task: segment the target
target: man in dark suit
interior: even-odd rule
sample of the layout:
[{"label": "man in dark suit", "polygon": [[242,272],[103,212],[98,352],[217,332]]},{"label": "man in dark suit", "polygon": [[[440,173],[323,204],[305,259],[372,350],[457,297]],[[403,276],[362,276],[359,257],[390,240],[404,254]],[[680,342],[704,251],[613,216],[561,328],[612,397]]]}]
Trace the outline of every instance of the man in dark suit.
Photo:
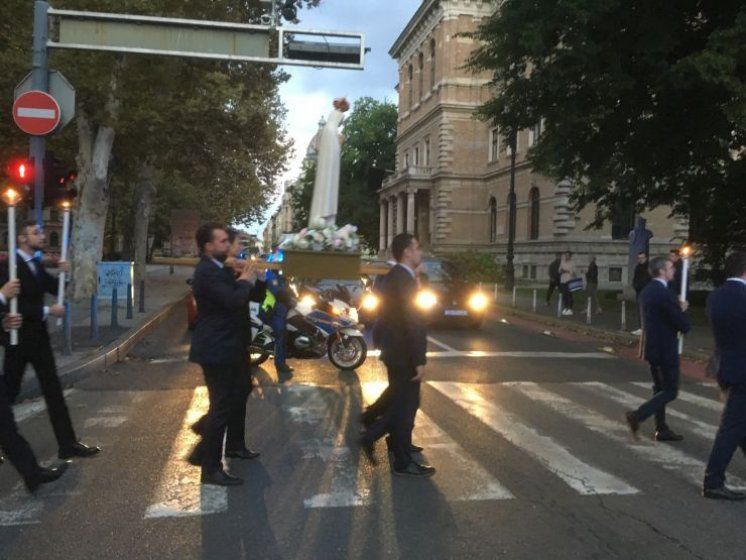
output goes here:
[{"label": "man in dark suit", "polygon": [[637,263],[634,270],[633,285],[636,295],[636,305],[639,328],[631,334],[642,335],[643,326],[642,321],[641,304],[640,297],[643,290],[649,283],[651,280],[649,269],[648,256],[645,252],[639,252],[637,255]]},{"label": "man in dark suit", "polygon": [[397,263],[387,275],[381,287],[381,311],[375,329],[374,336],[381,350],[381,359],[387,367],[390,384],[386,408],[382,415],[365,430],[361,438],[361,445],[368,458],[374,463],[373,447],[376,441],[388,433],[394,458],[393,471],[395,475],[415,477],[433,476],[435,468],[415,461],[412,456],[412,432],[420,397],[420,386],[425,374],[427,336],[424,321],[414,305],[418,288],[414,272],[421,262],[422,254],[418,240],[410,234],[403,233],[395,236],[392,242],[392,253]]},{"label": "man in dark suit", "polygon": [[674,264],[666,257],[656,257],[651,262],[649,267],[652,280],[641,294],[643,317],[645,328],[645,359],[649,362],[653,381],[653,397],[641,405],[637,410],[626,412],[626,420],[633,437],[637,437],[640,423],[654,414],[656,426],[655,439],[659,441],[679,441],[684,438],[670,429],[666,424],[665,405],[676,398],[678,393],[679,371],[678,334],[690,331],[690,324],[684,312],[688,307],[688,302],[678,300],[667,287],[674,275]]},{"label": "man in dark suit", "polygon": [[[69,463],[65,462],[56,467],[46,468],[39,465],[35,456],[27,441],[22,437],[18,431],[10,401],[7,396],[4,382],[0,384],[0,447],[21,476],[28,490],[33,493],[40,485],[54,481],[61,477],[68,467]],[[2,320],[2,344],[6,347],[8,342],[7,331],[20,328],[22,324],[22,316],[18,314],[13,315],[5,314]],[[6,309],[7,302],[19,293],[20,282],[16,280],[5,284],[0,291],[0,309]]]},{"label": "man in dark suit", "polygon": [[[19,331],[19,345],[7,347],[4,360],[4,373],[7,395],[11,403],[17,399],[27,365],[33,365],[42,392],[46,402],[48,414],[59,446],[58,458],[89,457],[99,454],[100,448],[86,445],[77,440],[58,376],[53,352],[47,328],[47,316],[60,317],[64,314],[64,307],[57,305],[46,306],[44,300],[45,292],[57,296],[58,280],[47,273],[42,263],[34,257],[35,253],[43,250],[45,243],[44,232],[34,221],[23,223],[18,231],[17,242],[17,272],[21,290],[18,299],[18,310],[24,321]],[[9,279],[8,261],[0,268],[0,283],[5,283]],[[60,263],[60,268],[67,269],[67,263]]]},{"label": "man in dark suit", "polygon": [[[198,320],[193,334],[189,360],[202,365],[210,403],[203,431],[203,438],[190,457],[190,462],[202,464],[201,483],[225,486],[242,485],[242,480],[227,473],[223,468],[222,457],[223,440],[228,427],[239,427],[230,421],[238,408],[238,400],[246,397],[246,347],[245,316],[256,276],[255,268],[248,262],[236,280],[232,271],[225,270],[224,263],[229,254],[230,244],[228,233],[221,224],[208,223],[197,229],[196,240],[202,256],[195,270],[192,286],[198,310]],[[229,449],[225,455],[241,458],[253,458],[246,455],[247,449]],[[244,430],[245,419],[240,424],[240,431]],[[231,442],[238,439],[230,435],[227,439]]]},{"label": "man in dark suit", "polygon": [[708,498],[732,500],[746,500],[746,493],[734,491],[725,486],[725,472],[735,451],[739,446],[746,455],[746,251],[739,251],[728,256],[725,263],[725,271],[728,278],[724,285],[711,294],[708,301],[708,315],[711,323],[720,360],[717,375],[718,381],[726,396],[726,400],[718,431],[711,452],[706,469],[703,487],[703,495]]}]

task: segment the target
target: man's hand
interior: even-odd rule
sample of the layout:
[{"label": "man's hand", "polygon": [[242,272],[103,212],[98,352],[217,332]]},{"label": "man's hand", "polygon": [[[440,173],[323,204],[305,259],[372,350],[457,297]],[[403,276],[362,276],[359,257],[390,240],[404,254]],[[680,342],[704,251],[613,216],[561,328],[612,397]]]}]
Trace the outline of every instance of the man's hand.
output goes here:
[{"label": "man's hand", "polygon": [[17,279],[12,281],[7,282],[0,290],[5,298],[6,302],[20,293],[20,280]]},{"label": "man's hand", "polygon": [[63,306],[56,304],[53,305],[49,307],[49,315],[51,315],[59,318],[63,317],[65,312],[65,308]]},{"label": "man's hand", "polygon": [[425,369],[425,365],[421,365],[416,367],[416,376],[411,379],[412,382],[421,382],[424,380],[426,372]]},{"label": "man's hand", "polygon": [[247,281],[253,283],[255,283],[257,279],[257,270],[255,265],[253,261],[244,261],[243,269],[238,279]]},{"label": "man's hand", "polygon": [[11,314],[9,313],[4,316],[2,320],[2,325],[3,329],[7,331],[20,328],[22,324],[22,316],[19,314]]},{"label": "man's hand", "polygon": [[686,312],[687,311],[689,306],[689,302],[685,300],[680,300],[679,303],[682,310],[682,311]]},{"label": "man's hand", "polygon": [[62,272],[69,273],[71,269],[70,263],[68,261],[64,260],[60,260],[57,264],[58,269]]}]

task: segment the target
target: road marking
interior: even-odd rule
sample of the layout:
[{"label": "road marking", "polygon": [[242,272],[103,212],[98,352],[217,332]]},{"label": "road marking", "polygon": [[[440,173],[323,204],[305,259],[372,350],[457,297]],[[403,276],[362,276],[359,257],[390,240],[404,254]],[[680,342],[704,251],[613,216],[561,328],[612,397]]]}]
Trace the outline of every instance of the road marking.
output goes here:
[{"label": "road marking", "polygon": [[[44,399],[40,397],[40,398],[34,400],[21,403],[13,406],[13,411],[16,422],[19,423],[24,421],[46,410],[46,403]],[[67,389],[62,392],[65,399],[77,391],[74,389]]]},{"label": "road marking", "polygon": [[[433,457],[433,464],[438,469],[433,481],[447,501],[477,501],[513,499],[513,495],[444,431],[423,410],[418,410],[413,435],[413,440],[425,448],[424,454],[429,457]],[[365,403],[369,404],[376,400],[386,387],[387,382],[366,382],[361,384]]]},{"label": "road marking", "polygon": [[[724,404],[716,400],[700,396],[685,390],[679,390],[677,399],[692,404],[717,412],[722,412]],[[651,389],[651,384],[643,382],[633,382],[632,385],[646,389],[650,391]]]},{"label": "road marking", "polygon": [[146,511],[145,518],[179,517],[220,513],[227,510],[227,488],[200,484],[200,469],[187,463],[185,458],[199,439],[190,429],[191,425],[207,411],[209,404],[206,386],[196,387],[180,430],[175,439],[169,458],[164,467],[158,487],[154,495],[153,502]]},{"label": "road marking", "polygon": [[433,344],[447,351],[448,352],[454,352],[458,353],[459,351],[452,347],[438,340],[431,336],[427,336],[427,340]]},{"label": "road marking", "polygon": [[148,360],[148,364],[154,365],[159,364],[180,363],[184,363],[188,361],[188,357],[184,356],[185,357],[170,358],[154,359]]},{"label": "road marking", "polygon": [[[29,494],[24,484],[19,481],[8,495],[0,499],[0,526],[18,526],[38,524],[45,507],[46,499],[56,497],[66,497],[79,494],[73,491],[60,491],[56,483],[48,485],[42,485],[34,495]],[[47,465],[54,464],[57,456],[52,456],[41,464]]]},{"label": "road marking", "polygon": [[[530,351],[461,351],[454,350],[450,351],[430,351],[426,354],[428,358],[436,359],[455,358],[508,358],[531,359],[617,359],[617,357],[604,352],[552,352]],[[368,357],[376,357],[380,356],[380,350],[372,350],[368,352]]]},{"label": "road marking", "polygon": [[[588,429],[616,443],[620,444],[637,455],[668,470],[676,473],[697,486],[701,486],[706,464],[669,445],[657,445],[653,442],[640,441],[633,443],[629,440],[627,427],[620,421],[614,421],[533,382],[508,382],[501,384],[525,395],[533,401],[540,402],[571,420],[582,424]],[[746,482],[729,475],[729,485],[743,486]]]},{"label": "road marking", "polygon": [[86,419],[84,423],[84,428],[100,427],[109,428],[117,428],[127,421],[127,417],[123,416],[107,416],[105,417],[95,417]]},{"label": "road marking", "polygon": [[[622,405],[632,410],[637,409],[646,399],[601,382],[573,382],[568,385],[584,388],[600,396],[605,397]],[[717,427],[713,425],[701,421],[689,415],[674,409],[670,406],[666,406],[666,412],[667,416],[679,419],[690,424],[690,431],[699,436],[708,440],[713,440],[717,431]]]},{"label": "road marking", "polygon": [[428,382],[429,385],[514,445],[531,456],[581,495],[616,494],[628,495],[639,493],[637,489],[616,477],[581,461],[547,435],[542,435],[520,421],[518,417],[503,411],[483,397],[476,388],[480,385],[449,382]]}]

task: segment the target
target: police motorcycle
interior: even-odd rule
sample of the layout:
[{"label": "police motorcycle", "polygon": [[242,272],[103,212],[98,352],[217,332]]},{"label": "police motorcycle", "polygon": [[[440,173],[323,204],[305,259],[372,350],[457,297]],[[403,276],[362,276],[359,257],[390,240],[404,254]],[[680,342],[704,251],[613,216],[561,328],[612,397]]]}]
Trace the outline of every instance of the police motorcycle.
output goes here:
[{"label": "police motorcycle", "polygon": [[[317,359],[327,355],[331,363],[340,370],[353,370],[359,368],[367,359],[367,346],[363,334],[358,326],[356,310],[340,300],[327,300],[322,293],[309,287],[302,287],[300,291],[293,285],[294,292],[301,294],[297,304],[288,311],[286,329],[287,358],[300,359]],[[271,328],[262,321],[259,305],[252,305],[251,310],[252,340],[250,347],[250,358],[253,365],[262,364],[274,354],[275,339]]]}]

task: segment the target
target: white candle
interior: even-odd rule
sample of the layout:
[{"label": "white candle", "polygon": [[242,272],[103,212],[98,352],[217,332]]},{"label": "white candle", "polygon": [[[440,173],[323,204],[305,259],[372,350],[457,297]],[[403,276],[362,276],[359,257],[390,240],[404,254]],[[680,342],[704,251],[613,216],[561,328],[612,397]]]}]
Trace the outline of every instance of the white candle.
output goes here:
[{"label": "white candle", "polygon": [[[689,256],[689,248],[687,247],[683,249],[684,257],[683,256],[682,274],[680,290],[680,301],[686,301],[686,297],[688,286]],[[680,332],[679,337],[679,347],[678,349],[680,355],[683,351],[684,334]]]},{"label": "white candle", "polygon": [[[13,281],[17,279],[17,263],[16,240],[16,223],[15,206],[12,204],[8,204],[8,237],[9,259],[9,280]],[[18,346],[18,330],[13,328],[10,332],[10,342],[11,346]],[[17,314],[18,310],[18,302],[17,297],[12,297],[10,303],[10,314]]]},{"label": "white candle", "polygon": [[[60,261],[66,261],[67,259],[68,246],[70,222],[70,207],[68,202],[64,206],[62,238]],[[63,306],[64,302],[66,274],[63,270],[59,275],[58,282],[58,294],[57,301],[58,305]],[[62,322],[62,318],[58,318],[57,323],[59,326]]]}]

